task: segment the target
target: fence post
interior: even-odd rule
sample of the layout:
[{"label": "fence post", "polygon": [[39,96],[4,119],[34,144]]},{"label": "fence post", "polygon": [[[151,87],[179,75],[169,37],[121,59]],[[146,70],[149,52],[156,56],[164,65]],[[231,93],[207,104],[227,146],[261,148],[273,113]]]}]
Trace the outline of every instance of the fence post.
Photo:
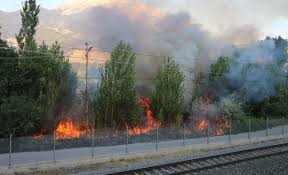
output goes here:
[{"label": "fence post", "polygon": [[249,116],[248,126],[249,124],[248,128],[249,126],[248,137],[250,143],[251,141],[251,120]]},{"label": "fence post", "polygon": [[9,163],[8,164],[10,168],[12,164],[12,162],[11,164],[12,160],[12,134],[10,134],[9,137]]},{"label": "fence post", "polygon": [[126,130],[126,154],[128,154],[128,145],[129,139],[128,141],[129,137],[129,129],[127,125]]},{"label": "fence post", "polygon": [[56,133],[54,130],[53,137],[53,161],[56,162],[56,157],[55,153],[56,145]]},{"label": "fence post", "polygon": [[185,142],[186,137],[185,139],[186,136],[185,133],[185,123],[183,123],[183,145],[185,148],[186,143]]},{"label": "fence post", "polygon": [[284,122],[285,118],[283,116],[282,118],[282,136],[284,136],[284,124],[285,120]]},{"label": "fence post", "polygon": [[207,122],[208,120],[207,131],[207,144],[210,144],[210,138],[209,134],[210,130],[209,132],[210,123],[208,119]]},{"label": "fence post", "polygon": [[269,118],[267,116],[266,121],[266,138],[268,136],[268,132],[269,124]]},{"label": "fence post", "polygon": [[159,137],[158,139],[159,135],[159,126],[157,126],[156,133],[156,151],[158,151],[158,141]]},{"label": "fence post", "polygon": [[229,126],[230,124],[229,129],[229,143],[231,143],[231,139],[232,127],[232,118],[230,116],[229,121]]},{"label": "fence post", "polygon": [[93,127],[92,130],[92,144],[91,155],[92,159],[94,157],[94,153],[95,141],[95,131]]}]

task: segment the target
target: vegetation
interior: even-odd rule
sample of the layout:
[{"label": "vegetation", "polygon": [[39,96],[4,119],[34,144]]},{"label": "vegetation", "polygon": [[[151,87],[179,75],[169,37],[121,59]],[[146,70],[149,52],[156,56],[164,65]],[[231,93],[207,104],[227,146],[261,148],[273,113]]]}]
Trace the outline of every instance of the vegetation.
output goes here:
[{"label": "vegetation", "polygon": [[39,22],[38,16],[40,12],[40,7],[36,5],[36,0],[28,0],[23,3],[23,8],[21,12],[22,22],[22,26],[19,32],[16,36],[19,48],[19,50],[9,47],[5,41],[0,40],[0,78],[1,76],[0,85],[0,123],[6,123],[0,127],[0,137],[6,136],[10,133],[20,136],[25,135],[30,135],[43,130],[49,131],[54,129],[57,117],[65,107],[68,107],[74,95],[76,82],[75,75],[71,72],[71,67],[60,48],[60,45],[56,42],[50,48],[44,43],[38,45],[35,40],[36,28]]},{"label": "vegetation", "polygon": [[[221,56],[211,65],[209,71],[199,73],[193,77],[193,99],[186,99],[191,106],[187,105],[184,100],[184,75],[179,65],[169,57],[159,69],[156,78],[154,91],[151,95],[152,108],[154,116],[161,121],[162,125],[180,124],[182,113],[184,121],[188,121],[191,114],[196,115],[201,113],[201,118],[208,113],[218,116],[228,116],[233,119],[245,116],[250,116],[257,119],[268,116],[272,118],[277,118],[288,115],[288,68],[287,41],[280,37],[268,38],[261,43],[272,41],[276,46],[269,50],[268,57],[272,59],[267,63],[259,64],[259,58],[252,54],[253,61],[247,62],[241,62],[241,52],[251,52],[251,48],[241,48],[232,57]],[[72,105],[75,94],[77,81],[69,63],[64,55],[60,45],[56,42],[50,46],[44,43],[38,44],[35,39],[39,19],[40,7],[36,4],[36,0],[25,0],[21,14],[22,25],[16,37],[18,45],[17,49],[10,46],[0,37],[0,123],[4,123],[0,129],[0,137],[6,137],[10,133],[20,136],[31,135],[40,131],[51,132],[55,127],[59,115]],[[100,86],[95,88],[95,98],[91,99],[93,119],[96,128],[110,127],[115,128],[121,128],[127,124],[131,126],[145,122],[141,117],[145,113],[140,110],[137,102],[135,61],[136,57],[131,46],[122,41],[113,49],[110,58],[101,70],[101,79]],[[249,58],[249,54],[244,54],[244,58]],[[259,48],[264,47],[260,44]]]},{"label": "vegetation", "polygon": [[170,58],[168,58],[160,69],[156,77],[156,85],[155,92],[153,96],[153,105],[154,111],[159,120],[165,125],[172,124],[180,124],[180,116],[184,111],[184,76],[180,69],[179,65],[178,65]]},{"label": "vegetation", "polygon": [[93,106],[94,106],[95,120],[97,127],[112,127],[116,128],[123,127],[125,123],[130,124],[135,123],[136,117],[135,119],[137,109],[136,100],[136,91],[135,84],[136,80],[135,75],[135,61],[136,57],[134,52],[130,45],[123,42],[120,42],[112,51],[110,60],[107,61],[104,67],[101,71],[101,84],[98,90],[97,96]]},{"label": "vegetation", "polygon": [[[226,57],[219,57],[215,63],[210,65],[210,73],[201,72],[196,76],[195,87],[193,98],[191,113],[199,113],[199,110],[206,96],[209,96],[209,103],[217,107],[219,111],[214,115],[223,115],[233,117],[251,116],[255,118],[264,118],[268,116],[271,118],[279,118],[287,115],[288,97],[288,90],[287,61],[288,57],[286,48],[288,47],[287,41],[280,37],[276,38],[268,38],[261,43],[272,41],[275,45],[274,49],[270,49],[266,57],[271,57],[271,59],[264,58],[264,61],[269,61],[268,64],[261,62],[255,53],[250,53],[252,48],[247,48],[247,54],[245,49],[239,50],[238,53],[230,58]],[[244,60],[250,59],[250,61],[238,61],[240,53],[244,51]],[[249,54],[251,54],[252,58],[249,58]],[[260,42],[260,48],[263,47]]]},{"label": "vegetation", "polygon": [[212,64],[211,63],[211,68],[209,76],[209,80],[213,82],[214,81],[216,81],[223,77],[223,74],[227,72],[228,70],[229,72],[230,65],[230,61],[228,57],[224,57],[223,56],[219,57],[216,63]]}]

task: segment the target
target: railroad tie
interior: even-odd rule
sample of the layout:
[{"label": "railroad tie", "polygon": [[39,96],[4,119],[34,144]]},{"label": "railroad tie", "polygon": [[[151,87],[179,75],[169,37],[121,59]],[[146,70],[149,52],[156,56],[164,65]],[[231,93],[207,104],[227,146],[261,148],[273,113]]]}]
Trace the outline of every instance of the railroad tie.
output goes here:
[{"label": "railroad tie", "polygon": [[164,168],[159,169],[162,171],[160,172],[164,172],[170,174],[172,173],[172,172]]},{"label": "railroad tie", "polygon": [[162,175],[164,174],[160,171],[156,169],[151,170],[153,171],[153,174],[158,175]]},{"label": "railroad tie", "polygon": [[232,161],[231,157],[229,156],[224,156],[226,157],[221,157],[215,158],[215,159],[219,160],[220,163],[224,163]]},{"label": "railroad tie", "polygon": [[193,165],[192,167],[191,164],[187,163],[184,163],[182,166],[186,167],[188,169],[193,169]]},{"label": "railroad tie", "polygon": [[208,159],[201,161],[201,164],[205,166],[204,167],[210,166],[209,162],[208,164],[207,161]]},{"label": "railroad tie", "polygon": [[180,172],[180,170],[175,168],[176,167],[170,166],[169,168],[173,170],[175,172]]},{"label": "railroad tie", "polygon": [[188,170],[187,167],[186,167],[182,165],[180,165],[176,166],[180,168],[180,169],[185,171]]},{"label": "railroad tie", "polygon": [[199,165],[200,162],[195,162],[194,161],[193,166],[197,167],[194,169],[198,168],[202,168],[203,167],[200,163]]},{"label": "railroad tie", "polygon": [[143,175],[152,175],[152,174],[146,171],[142,172],[145,174]]}]

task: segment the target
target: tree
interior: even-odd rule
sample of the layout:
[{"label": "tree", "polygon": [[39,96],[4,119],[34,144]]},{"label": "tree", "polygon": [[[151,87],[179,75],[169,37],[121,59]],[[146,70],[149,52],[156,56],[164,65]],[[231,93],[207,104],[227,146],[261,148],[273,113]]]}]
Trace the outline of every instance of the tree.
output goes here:
[{"label": "tree", "polygon": [[[180,115],[184,109],[184,86],[183,84],[184,80],[184,76],[180,69],[179,65],[174,62],[171,58],[168,58],[160,69],[156,77],[156,86],[155,91],[153,96],[153,100],[154,106],[153,104],[154,111],[156,115],[164,125],[175,123],[179,123],[180,119]],[[163,118],[159,118],[160,115]]]},{"label": "tree", "polygon": [[243,105],[236,97],[234,94],[233,94],[226,97],[224,97],[220,100],[219,105],[220,110],[223,115],[233,118],[238,117],[238,118],[244,116]]},{"label": "tree", "polygon": [[39,4],[37,7],[36,2],[36,0],[26,0],[24,3],[22,11],[20,12],[22,19],[22,25],[18,35],[16,35],[16,37],[20,50],[27,50],[34,49],[38,46],[37,45],[35,40],[36,28],[39,23],[39,18],[38,16],[40,12],[40,8]]},{"label": "tree", "polygon": [[16,52],[14,48],[9,47],[6,42],[0,39],[0,57],[5,58],[0,60],[0,117],[0,122],[5,124],[0,129],[0,136],[6,136],[11,133],[17,136],[30,135],[40,130],[47,129],[50,131],[54,129],[55,120],[60,112],[64,109],[68,107],[69,103],[75,92],[76,82],[75,76],[71,70],[71,66],[61,50],[60,46],[56,41],[50,49],[45,43],[38,45],[35,40],[36,27],[38,23],[39,6],[36,6],[36,1],[30,0],[25,2],[21,13],[22,19],[22,26],[17,39],[19,46],[19,53]]},{"label": "tree", "polygon": [[223,74],[229,70],[230,66],[230,61],[228,57],[221,57],[223,56],[219,57],[216,63],[210,65],[211,68],[209,76],[209,80],[212,81],[216,81],[220,79],[223,75]]},{"label": "tree", "polygon": [[39,83],[39,87],[40,92],[39,96],[41,105],[45,106],[45,117],[43,122],[48,129],[52,129],[55,124],[55,121],[60,113],[63,112],[65,107],[72,105],[73,98],[75,94],[77,81],[75,75],[71,70],[71,66],[68,61],[65,57],[60,45],[56,41],[50,48],[44,43],[38,47],[38,52],[44,53],[44,55],[51,55],[45,58],[41,63],[36,65],[41,67],[42,75],[37,78]]},{"label": "tree", "polygon": [[[1,37],[1,31],[0,34],[0,58],[1,56],[0,63],[0,97],[6,97],[10,96],[14,94],[16,89],[13,88],[17,87],[14,85],[18,82],[17,79],[17,69],[14,68],[16,68],[18,63],[17,59],[18,55],[15,50],[15,49],[8,46],[6,41],[2,40]],[[1,99],[3,98],[0,98],[0,105],[1,103]]]},{"label": "tree", "polygon": [[288,113],[288,82],[287,78],[281,78],[277,83],[275,89],[276,89],[277,95],[264,99],[265,100],[261,103],[260,104],[262,108],[262,111],[267,115],[272,118],[280,118],[284,116],[286,117]]},{"label": "tree", "polygon": [[125,124],[131,124],[135,118],[136,103],[135,72],[135,62],[136,58],[133,50],[130,45],[125,43],[121,41],[112,51],[110,60],[107,61],[104,68],[101,71],[101,84],[98,91],[97,103],[96,112],[96,122],[99,127],[121,127]]}]

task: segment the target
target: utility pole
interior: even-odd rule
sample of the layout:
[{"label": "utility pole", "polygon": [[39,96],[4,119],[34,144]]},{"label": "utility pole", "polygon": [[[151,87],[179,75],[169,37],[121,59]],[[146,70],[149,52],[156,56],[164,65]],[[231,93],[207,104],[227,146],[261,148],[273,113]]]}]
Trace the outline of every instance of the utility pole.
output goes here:
[{"label": "utility pole", "polygon": [[86,82],[85,86],[86,84],[85,91],[85,113],[86,123],[88,127],[89,125],[89,123],[88,110],[89,112],[88,107],[88,72],[89,56],[89,52],[94,48],[90,46],[87,44],[89,43],[85,43],[86,48],[85,52],[86,51],[85,55],[86,61],[86,73],[85,78]]}]

